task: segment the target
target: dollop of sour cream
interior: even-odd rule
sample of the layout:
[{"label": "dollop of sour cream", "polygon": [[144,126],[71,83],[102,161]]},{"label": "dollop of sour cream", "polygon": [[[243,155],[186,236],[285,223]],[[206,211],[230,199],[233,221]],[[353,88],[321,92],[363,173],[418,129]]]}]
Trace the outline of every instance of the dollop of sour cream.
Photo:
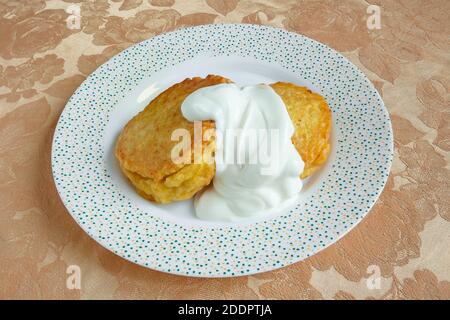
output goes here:
[{"label": "dollop of sour cream", "polygon": [[[304,167],[304,163],[291,141],[294,128],[283,101],[279,95],[268,85],[260,85],[241,87],[235,84],[221,84],[195,90],[184,101],[181,108],[183,116],[190,121],[214,120],[216,129],[216,151],[215,155],[216,171],[212,184],[194,198],[195,213],[200,219],[226,221],[236,221],[268,215],[289,205],[296,199],[302,187],[302,182],[299,177]],[[251,136],[254,140],[256,134],[257,144],[249,143]]]}]

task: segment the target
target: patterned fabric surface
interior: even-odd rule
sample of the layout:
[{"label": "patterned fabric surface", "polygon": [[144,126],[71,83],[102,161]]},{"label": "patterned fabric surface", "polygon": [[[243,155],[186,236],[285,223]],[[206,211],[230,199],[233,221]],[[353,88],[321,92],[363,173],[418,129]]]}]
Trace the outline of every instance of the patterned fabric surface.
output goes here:
[{"label": "patterned fabric surface", "polygon": [[[313,1],[291,0],[280,1],[270,0],[113,0],[82,1],[2,0],[0,7],[0,298],[93,299],[97,298],[138,299],[232,299],[450,299],[450,118],[450,2],[446,0],[384,1],[379,0]],[[69,215],[58,197],[51,174],[50,151],[54,128],[67,100],[85,77],[112,56],[131,45],[161,33],[188,26],[211,23],[237,23],[241,22],[270,25],[303,34],[326,44],[342,53],[365,72],[382,96],[390,113],[394,128],[395,157],[389,180],[377,204],[362,222],[340,241],[307,260],[279,270],[252,276],[224,279],[203,279],[175,276],[146,269],[128,262],[104,249],[87,236]],[[381,29],[368,28],[367,20],[370,16],[369,5],[378,5],[381,13]],[[72,265],[80,266],[81,289],[69,289],[67,279]],[[66,20],[79,7],[81,19],[80,28],[68,28]]]}]

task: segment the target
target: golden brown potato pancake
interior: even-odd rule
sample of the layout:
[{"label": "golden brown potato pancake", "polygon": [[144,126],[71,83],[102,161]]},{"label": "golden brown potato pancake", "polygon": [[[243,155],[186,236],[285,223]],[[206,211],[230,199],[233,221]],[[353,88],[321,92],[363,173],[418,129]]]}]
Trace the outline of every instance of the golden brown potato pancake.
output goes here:
[{"label": "golden brown potato pancake", "polygon": [[292,141],[303,160],[305,164],[304,170],[300,177],[304,179],[319,169],[328,157],[330,150],[330,136],[332,120],[331,112],[324,98],[305,87],[298,86],[292,83],[278,82],[270,85],[282,99],[286,106],[290,117],[295,127],[295,132]]},{"label": "golden brown potato pancake", "polygon": [[[177,129],[187,129],[194,138],[194,125],[183,117],[181,111],[181,104],[188,95],[196,90],[201,88],[231,81],[219,76],[210,75],[205,78],[195,77],[191,79],[187,79],[169,88],[153,99],[145,109],[128,122],[118,139],[116,146],[115,153],[122,170],[136,188],[141,195],[148,199],[161,203],[166,203],[190,198],[198,191],[210,183],[215,173],[215,164],[209,164],[198,158],[195,164],[178,164],[171,160],[172,149],[178,142],[171,139],[172,132]],[[206,129],[214,128],[214,121],[202,121],[202,128],[204,133]],[[204,152],[212,147],[213,142],[202,142]],[[192,160],[194,155],[193,138],[192,140]]]}]

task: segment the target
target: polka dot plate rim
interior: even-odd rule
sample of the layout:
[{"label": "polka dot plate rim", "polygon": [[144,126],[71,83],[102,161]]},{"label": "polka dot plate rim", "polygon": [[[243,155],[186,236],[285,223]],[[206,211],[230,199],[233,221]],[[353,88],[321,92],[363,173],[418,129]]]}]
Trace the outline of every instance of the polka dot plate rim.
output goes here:
[{"label": "polka dot plate rim", "polygon": [[[68,211],[85,232],[107,249],[128,260],[145,267],[174,274],[200,277],[225,277],[247,275],[274,270],[304,259],[334,243],[360,222],[373,206],[386,183],[393,157],[393,136],[389,115],[377,91],[361,70],[336,51],[310,38],[278,28],[247,24],[213,24],[180,29],[151,38],[128,48],[104,63],[84,81],[69,100],[58,122],[52,145],[52,171],[58,192]],[[117,110],[123,110],[127,97],[149,84],[149,79],[170,69],[183,76],[183,69],[194,61],[209,63],[213,69],[218,61],[231,61],[228,67],[233,69],[234,57],[257,62],[268,68],[270,75],[263,74],[258,80],[265,76],[296,77],[301,84],[307,84],[326,98],[333,112],[334,132],[333,159],[329,159],[328,168],[315,183],[314,192],[310,192],[290,210],[265,220],[239,225],[194,225],[167,218],[138,204],[117,180],[113,173],[110,146],[105,149],[105,140],[113,140],[112,127],[115,123]],[[149,96],[140,102],[140,109],[149,101]]]}]

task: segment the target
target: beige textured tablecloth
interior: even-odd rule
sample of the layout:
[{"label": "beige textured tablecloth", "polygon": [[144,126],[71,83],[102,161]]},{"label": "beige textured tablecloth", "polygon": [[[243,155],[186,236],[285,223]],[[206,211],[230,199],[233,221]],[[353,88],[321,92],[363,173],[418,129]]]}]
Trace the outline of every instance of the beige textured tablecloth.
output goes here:
[{"label": "beige textured tablecloth", "polygon": [[[403,1],[359,0],[338,1],[210,0],[183,1],[179,0],[52,1],[6,1],[0,5],[0,298],[44,298],[67,299],[118,298],[178,298],[297,299],[330,298],[342,299],[365,298],[402,299],[421,298],[450,298],[450,18],[450,0]],[[169,275],[139,267],[111,253],[90,239],[73,220],[60,201],[51,176],[50,151],[53,131],[65,103],[83,79],[104,61],[132,44],[164,32],[191,25],[230,22],[256,23],[280,27],[309,36],[326,44],[342,53],[363,70],[380,92],[391,115],[395,139],[395,158],[387,186],[374,208],[362,222],[340,241],[307,260],[279,270],[258,275],[226,279],[199,279]],[[67,10],[73,4],[81,10],[81,28],[72,30],[66,26]],[[69,289],[66,285],[69,265],[79,266],[81,271],[81,289]],[[381,12],[381,29],[369,29],[366,22],[372,11],[366,11],[370,4],[379,5]]]}]

